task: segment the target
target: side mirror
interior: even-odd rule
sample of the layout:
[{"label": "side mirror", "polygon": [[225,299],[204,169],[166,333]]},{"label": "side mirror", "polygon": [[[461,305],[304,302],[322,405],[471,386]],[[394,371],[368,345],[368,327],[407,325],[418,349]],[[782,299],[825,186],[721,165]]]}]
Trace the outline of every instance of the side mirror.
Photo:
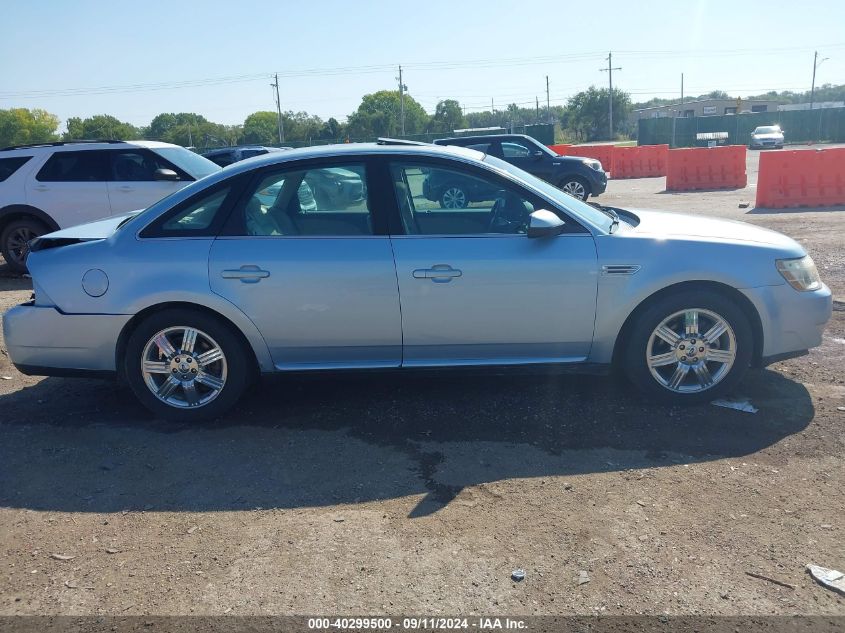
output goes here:
[{"label": "side mirror", "polygon": [[155,181],[179,181],[179,175],[174,171],[170,169],[162,169],[156,169],[153,175]]},{"label": "side mirror", "polygon": [[565,225],[564,221],[559,218],[558,215],[550,211],[541,209],[534,212],[529,215],[529,221],[527,231],[527,238],[534,238],[553,237],[562,233]]}]

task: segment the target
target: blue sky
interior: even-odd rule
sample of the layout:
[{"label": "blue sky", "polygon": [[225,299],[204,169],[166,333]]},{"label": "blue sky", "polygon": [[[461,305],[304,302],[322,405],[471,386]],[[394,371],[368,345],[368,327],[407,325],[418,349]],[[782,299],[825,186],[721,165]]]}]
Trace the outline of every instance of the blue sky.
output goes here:
[{"label": "blue sky", "polygon": [[599,71],[609,50],[613,50],[614,85],[631,92],[635,101],[657,96],[678,98],[682,71],[688,96],[720,88],[741,96],[776,89],[806,90],[810,88],[814,49],[829,59],[818,67],[817,83],[845,83],[845,2],[835,0],[765,1],[620,2],[428,0],[405,2],[312,0],[308,2],[241,0],[107,2],[95,0],[3,2],[0,47],[0,107],[44,107],[62,118],[107,113],[140,126],[160,112],[195,111],[218,123],[240,123],[250,111],[275,109],[270,84],[272,72],[279,72],[283,108],[342,119],[356,108],[363,94],[396,86],[397,65],[402,63],[409,92],[431,113],[439,98],[457,98],[470,111],[513,102],[533,104],[535,96],[545,101],[545,75],[549,75],[551,103],[558,104],[591,84],[606,86],[607,73]]}]

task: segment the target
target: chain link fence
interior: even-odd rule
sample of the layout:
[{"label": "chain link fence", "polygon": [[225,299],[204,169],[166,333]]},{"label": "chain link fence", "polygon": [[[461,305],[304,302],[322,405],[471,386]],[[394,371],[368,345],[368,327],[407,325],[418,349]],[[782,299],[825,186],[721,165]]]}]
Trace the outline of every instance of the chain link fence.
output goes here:
[{"label": "chain link fence", "polygon": [[638,123],[638,145],[668,144],[672,147],[696,147],[696,135],[700,133],[726,132],[728,135],[727,144],[740,145],[748,144],[751,133],[757,126],[778,125],[784,130],[786,143],[829,142],[845,142],[845,108],[822,108],[811,110],[797,110],[700,117],[676,118],[667,117],[648,119],[640,119]]}]

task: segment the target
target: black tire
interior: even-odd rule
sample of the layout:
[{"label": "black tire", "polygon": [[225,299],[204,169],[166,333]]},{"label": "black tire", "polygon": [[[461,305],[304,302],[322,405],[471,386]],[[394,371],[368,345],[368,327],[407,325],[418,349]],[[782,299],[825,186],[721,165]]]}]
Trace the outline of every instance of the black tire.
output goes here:
[{"label": "black tire", "polygon": [[26,247],[21,245],[22,239],[27,241],[51,231],[40,221],[29,218],[20,218],[12,221],[5,227],[0,235],[0,249],[7,264],[14,272],[23,273],[27,270],[25,263],[27,252]]},{"label": "black tire", "polygon": [[[143,320],[130,334],[122,363],[124,375],[128,384],[139,401],[157,416],[176,422],[193,422],[217,418],[223,415],[238,401],[254,378],[256,371],[249,352],[243,341],[232,329],[231,325],[218,318],[203,312],[189,309],[175,308],[155,313]],[[208,336],[222,350],[226,369],[224,384],[215,397],[206,403],[184,408],[168,404],[157,397],[148,386],[141,368],[145,348],[156,334],[174,327],[193,328]],[[204,385],[199,384],[196,388],[205,389]],[[198,349],[193,352],[193,356],[198,355]],[[199,361],[192,359],[192,366]],[[198,337],[198,345],[204,340]],[[182,354],[181,349],[177,353]]]},{"label": "black tire", "polygon": [[[711,290],[694,290],[690,289],[662,297],[647,305],[626,333],[627,341],[623,341],[623,368],[630,381],[650,398],[670,404],[691,404],[710,401],[732,390],[747,372],[753,355],[753,335],[751,326],[745,314],[730,298]],[[707,310],[726,320],[733,332],[735,341],[735,356],[732,365],[715,384],[699,391],[684,393],[672,390],[659,382],[652,374],[647,361],[648,347],[652,334],[664,319],[678,312],[692,309]],[[718,361],[715,365],[706,363],[710,367],[720,367]]]},{"label": "black tire", "polygon": [[[585,179],[578,176],[566,176],[557,187],[566,192],[583,201],[586,201],[592,193],[590,185]],[[578,191],[580,187],[581,194],[575,195],[568,190]]]},{"label": "black tire", "polygon": [[459,184],[452,183],[444,186],[439,198],[439,203],[442,208],[447,208],[452,209],[459,208],[466,208],[469,203],[469,197],[465,188]]}]

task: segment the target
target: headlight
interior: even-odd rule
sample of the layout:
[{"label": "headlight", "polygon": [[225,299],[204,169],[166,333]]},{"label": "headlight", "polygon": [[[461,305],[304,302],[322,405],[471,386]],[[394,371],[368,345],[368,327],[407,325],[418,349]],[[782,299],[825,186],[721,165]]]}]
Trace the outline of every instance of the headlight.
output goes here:
[{"label": "headlight", "polygon": [[597,171],[602,171],[602,165],[599,160],[591,159],[583,159],[583,164]]},{"label": "headlight", "polygon": [[776,265],[779,272],[790,285],[797,290],[802,291],[812,291],[821,288],[821,283],[818,271],[811,257],[808,255],[801,258],[776,260]]}]

